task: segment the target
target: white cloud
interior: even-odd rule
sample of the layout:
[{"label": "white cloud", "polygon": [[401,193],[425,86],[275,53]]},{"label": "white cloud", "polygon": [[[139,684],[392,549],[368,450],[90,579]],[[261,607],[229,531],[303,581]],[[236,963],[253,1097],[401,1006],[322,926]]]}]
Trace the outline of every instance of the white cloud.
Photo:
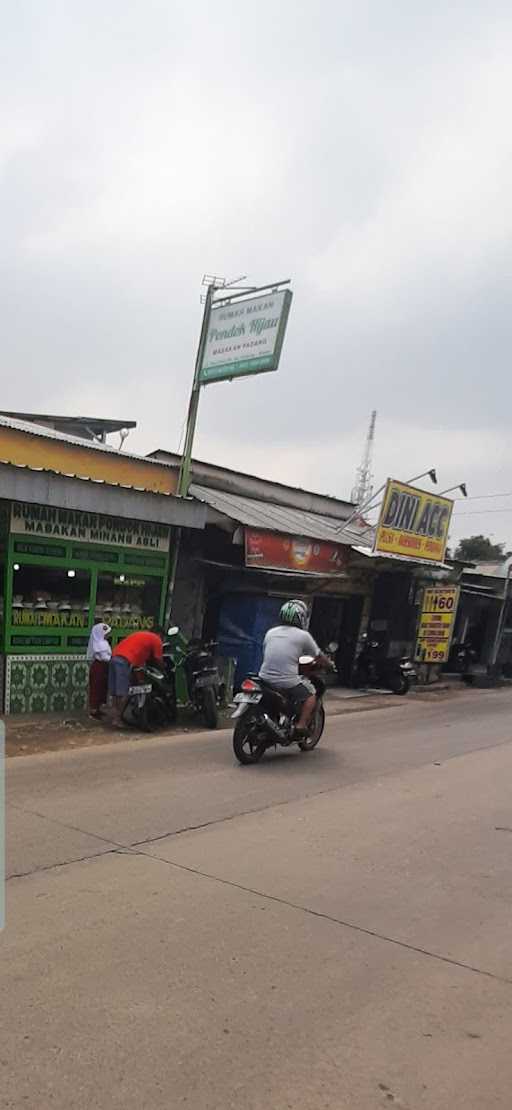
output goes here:
[{"label": "white cloud", "polygon": [[200,318],[200,281],[204,270],[230,277],[247,272],[253,281],[292,276],[295,295],[280,373],[207,391],[201,401],[197,448],[221,462],[346,495],[351,488],[371,408],[377,407],[376,473],[406,476],[435,463],[451,482],[464,478],[479,492],[507,488],[511,329],[510,304],[512,162],[508,120],[512,15],[503,1],[421,5],[320,0],[316,6],[261,0],[257,10],[231,1],[152,0],[81,6],[23,0],[6,11],[3,33],[0,176],[3,250],[0,283],[4,314],[5,407],[91,412],[137,419],[140,428],[128,441],[142,450],[177,444],[186,407]]},{"label": "white cloud", "polygon": [[[512,91],[512,80],[506,44],[512,45],[509,27],[505,41],[501,40],[484,60],[472,63],[467,57],[442,78],[445,96],[439,106],[439,90],[433,98],[440,112],[422,126],[416,143],[411,143],[402,161],[401,172],[379,196],[379,206],[361,223],[344,224],[330,245],[313,260],[310,275],[327,298],[335,292],[351,312],[356,312],[364,319],[402,321],[433,301],[442,303],[474,281],[481,267],[488,268],[512,231],[512,197],[510,186],[512,155],[507,118]],[[453,88],[463,87],[468,65],[471,69],[471,86],[462,97],[449,97]]]}]

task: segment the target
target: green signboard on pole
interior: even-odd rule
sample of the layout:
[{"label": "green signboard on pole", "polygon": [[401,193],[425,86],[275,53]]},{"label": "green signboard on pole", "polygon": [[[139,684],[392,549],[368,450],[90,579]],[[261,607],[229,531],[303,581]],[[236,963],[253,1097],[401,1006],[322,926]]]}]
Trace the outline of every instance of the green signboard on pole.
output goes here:
[{"label": "green signboard on pole", "polygon": [[201,363],[199,369],[199,383],[203,385],[233,378],[277,370],[292,297],[291,290],[269,291],[262,295],[224,301],[218,304],[212,303]]},{"label": "green signboard on pole", "polygon": [[[186,424],[185,440],[178,483],[178,496],[186,497],[189,491],[193,445],[201,387],[211,383],[277,370],[283,343],[293,292],[281,287],[288,284],[288,280],[241,292],[225,293],[226,285],[217,286],[215,277],[204,281],[208,285]],[[166,619],[170,619],[181,533],[176,532],[172,548],[166,614]]]}]

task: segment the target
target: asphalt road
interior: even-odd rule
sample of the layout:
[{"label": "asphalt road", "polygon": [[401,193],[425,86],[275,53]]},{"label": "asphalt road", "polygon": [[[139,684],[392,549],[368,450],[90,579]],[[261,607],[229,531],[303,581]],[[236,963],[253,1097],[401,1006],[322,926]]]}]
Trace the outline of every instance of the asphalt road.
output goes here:
[{"label": "asphalt road", "polygon": [[8,760],[7,925],[1,939],[2,987],[1,1107],[85,1108],[236,1110],[370,1110],[385,1106],[450,1110],[510,1110],[512,1085],[511,782],[512,776],[512,694],[507,691],[468,691],[446,702],[430,703],[413,698],[379,711],[330,718],[321,746],[311,755],[286,750],[251,769],[234,764],[228,732],[189,734]]}]

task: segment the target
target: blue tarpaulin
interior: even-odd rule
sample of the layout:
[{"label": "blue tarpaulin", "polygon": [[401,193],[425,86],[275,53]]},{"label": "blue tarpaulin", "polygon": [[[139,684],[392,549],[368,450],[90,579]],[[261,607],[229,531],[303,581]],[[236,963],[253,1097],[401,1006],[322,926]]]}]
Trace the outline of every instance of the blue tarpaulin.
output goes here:
[{"label": "blue tarpaulin", "polygon": [[265,634],[269,628],[279,623],[279,612],[285,597],[267,597],[259,595],[231,594],[224,598],[220,609],[218,631],[219,654],[236,658],[235,687],[239,687],[244,677],[249,673],[258,671],[262,661],[262,645]]}]

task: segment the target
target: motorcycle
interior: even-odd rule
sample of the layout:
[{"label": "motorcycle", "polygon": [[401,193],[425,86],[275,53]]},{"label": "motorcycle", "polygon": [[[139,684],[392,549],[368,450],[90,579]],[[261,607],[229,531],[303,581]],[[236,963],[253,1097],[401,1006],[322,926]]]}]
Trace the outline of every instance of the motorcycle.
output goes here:
[{"label": "motorcycle", "polygon": [[286,695],[266,684],[256,675],[248,675],[242,683],[241,690],[234,698],[235,710],[231,717],[236,720],[233,737],[233,748],[235,756],[242,765],[259,763],[267,748],[280,746],[287,747],[296,742],[302,752],[312,751],[320,741],[325,725],[325,712],[322,700],[326,685],[318,673],[318,665],[312,656],[303,656],[299,661],[299,672],[310,679],[315,688],[316,704],[308,729],[307,737],[294,741],[294,729],[298,713],[292,712]]},{"label": "motorcycle", "polygon": [[404,695],[408,692],[411,682],[416,680],[417,674],[409,657],[405,656],[398,658],[384,658],[380,653],[382,649],[379,641],[369,641],[365,636],[365,643],[355,665],[354,680],[354,685],[358,687],[362,686],[379,687],[387,689],[397,695]]},{"label": "motorcycle", "polygon": [[217,667],[213,663],[212,650],[214,643],[203,644],[199,641],[191,641],[187,648],[179,638],[179,629],[176,625],[168,630],[168,639],[163,645],[163,669],[149,663],[132,674],[134,679],[129,689],[128,699],[122,714],[125,723],[149,732],[168,724],[174,724],[177,717],[178,693],[178,672],[181,668],[184,677],[181,687],[185,686],[189,702],[204,716],[205,722],[209,728],[216,728],[218,723],[218,703],[221,697],[222,686]]},{"label": "motorcycle", "polygon": [[[163,644],[163,665],[162,669],[150,663],[132,672],[133,683],[129,687],[128,698],[122,713],[122,720],[129,725],[150,733],[167,724],[175,724],[177,716],[176,670],[169,640]],[[168,636],[175,636],[178,632],[178,628],[170,628]]]},{"label": "motorcycle", "polygon": [[212,641],[203,643],[198,640],[190,642],[184,662],[184,667],[190,701],[202,715],[208,728],[215,729],[218,724],[218,704],[220,700],[220,689],[221,685],[219,672],[214,663],[213,652],[216,642]]},{"label": "motorcycle", "polygon": [[477,660],[477,653],[469,643],[457,643],[452,645],[450,652],[448,664],[449,669],[460,675],[463,682],[467,685],[473,684],[474,680],[474,676],[475,664]]},{"label": "motorcycle", "polygon": [[[185,676],[186,688],[189,702],[203,718],[208,728],[215,729],[218,724],[218,706],[221,701],[223,689],[218,669],[214,662],[213,652],[216,642],[212,641],[204,642],[198,639],[191,640],[188,645],[176,638],[173,642],[172,655],[175,668],[181,667]],[[178,635],[180,629],[173,630],[174,636]]]}]

